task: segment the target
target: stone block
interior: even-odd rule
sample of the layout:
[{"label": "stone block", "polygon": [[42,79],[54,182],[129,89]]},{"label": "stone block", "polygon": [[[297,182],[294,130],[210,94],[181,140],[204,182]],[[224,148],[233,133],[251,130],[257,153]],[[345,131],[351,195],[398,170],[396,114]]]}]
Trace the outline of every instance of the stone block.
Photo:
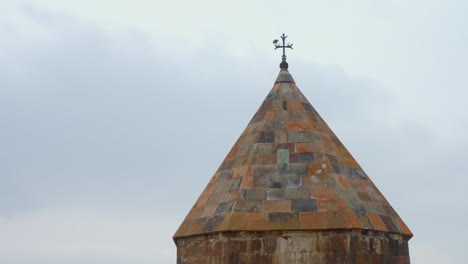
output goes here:
[{"label": "stone block", "polygon": [[273,229],[280,227],[283,229],[300,229],[299,213],[293,213],[279,212],[277,213],[269,213],[268,215],[268,219],[269,227]]},{"label": "stone block", "polygon": [[253,177],[253,184],[254,188],[269,188],[270,186],[271,180],[271,176],[267,174],[265,175],[264,175]]},{"label": "stone block", "polygon": [[249,213],[254,213],[263,212],[263,202],[261,201],[252,201],[241,200],[237,201],[234,207],[234,212]]},{"label": "stone block", "polygon": [[304,188],[301,188],[297,189],[285,189],[285,198],[288,199],[309,199],[310,197],[310,189]]},{"label": "stone block", "polygon": [[248,190],[243,190],[243,196],[244,200],[265,200],[267,197],[267,190],[265,189],[246,189]]},{"label": "stone block", "polygon": [[285,129],[286,124],[285,121],[279,120],[267,120],[264,125],[262,129],[264,131],[284,131]]},{"label": "stone block", "polygon": [[295,212],[313,212],[317,211],[317,201],[314,199],[293,199],[292,202],[292,211]]},{"label": "stone block", "polygon": [[277,152],[277,163],[289,163],[289,150],[287,149],[278,149]]},{"label": "stone block", "polygon": [[276,174],[277,170],[277,166],[276,164],[272,164],[270,165],[254,165],[252,169],[253,177],[256,177],[266,175],[272,175]]},{"label": "stone block", "polygon": [[303,175],[307,174],[308,170],[308,166],[307,163],[291,163],[287,164],[278,164],[278,172],[281,174],[290,174]]},{"label": "stone block", "polygon": [[201,232],[210,232],[217,229],[219,225],[220,225],[224,218],[224,215],[213,215],[215,216],[208,217],[205,224],[202,229]]},{"label": "stone block", "polygon": [[225,181],[231,178],[232,174],[232,170],[222,170],[224,171],[220,171],[220,173],[218,177],[218,181]]},{"label": "stone block", "polygon": [[291,212],[292,208],[292,201],[290,200],[265,200],[264,202],[263,200],[264,211],[267,212]]},{"label": "stone block", "polygon": [[233,182],[229,191],[230,191],[230,192],[239,190],[239,188],[242,182],[243,178],[235,178],[233,181]]},{"label": "stone block", "polygon": [[262,133],[261,131],[259,138],[257,139],[257,143],[274,143],[275,139],[275,131],[263,131]]},{"label": "stone block", "polygon": [[229,202],[223,202],[219,204],[214,214],[217,215],[224,215],[230,212],[234,204],[235,203],[231,201]]},{"label": "stone block", "polygon": [[299,158],[300,162],[304,162],[308,163],[310,162],[314,162],[314,153],[299,153]]},{"label": "stone block", "polygon": [[285,199],[285,196],[284,189],[269,189],[267,192],[267,200],[281,200]]},{"label": "stone block", "polygon": [[307,121],[287,121],[286,126],[286,131],[305,131],[314,130],[313,124],[311,122]]},{"label": "stone block", "polygon": [[274,146],[276,146],[272,143],[256,143],[253,148],[252,155],[263,155],[274,154]]},{"label": "stone block", "polygon": [[276,250],[276,238],[274,237],[267,237],[263,238],[263,252],[268,253],[274,253]]},{"label": "stone block", "polygon": [[326,213],[322,212],[300,212],[301,228],[302,229],[326,229],[328,224],[327,221],[327,217]]},{"label": "stone block", "polygon": [[288,131],[288,141],[292,143],[300,143],[314,141],[322,141],[322,139],[320,136],[320,134],[314,131]]}]

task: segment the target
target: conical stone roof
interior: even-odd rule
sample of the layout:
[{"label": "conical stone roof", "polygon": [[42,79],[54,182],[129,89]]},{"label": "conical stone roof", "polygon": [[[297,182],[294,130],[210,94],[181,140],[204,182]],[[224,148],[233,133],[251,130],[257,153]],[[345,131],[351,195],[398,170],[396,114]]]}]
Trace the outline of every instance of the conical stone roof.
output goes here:
[{"label": "conical stone roof", "polygon": [[176,238],[216,232],[233,231],[317,230],[356,229],[366,229],[412,236],[411,232],[363,170],[297,87],[288,70],[283,68],[280,72],[274,86],[201,195],[173,237]]}]

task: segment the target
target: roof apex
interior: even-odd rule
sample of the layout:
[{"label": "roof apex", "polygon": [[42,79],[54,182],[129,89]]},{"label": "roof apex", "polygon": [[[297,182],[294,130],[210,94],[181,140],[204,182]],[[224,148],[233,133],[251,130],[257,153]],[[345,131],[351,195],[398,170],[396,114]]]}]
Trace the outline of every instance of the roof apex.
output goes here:
[{"label": "roof apex", "polygon": [[275,82],[276,83],[295,83],[295,82],[292,76],[289,72],[287,68],[282,68],[279,73]]}]

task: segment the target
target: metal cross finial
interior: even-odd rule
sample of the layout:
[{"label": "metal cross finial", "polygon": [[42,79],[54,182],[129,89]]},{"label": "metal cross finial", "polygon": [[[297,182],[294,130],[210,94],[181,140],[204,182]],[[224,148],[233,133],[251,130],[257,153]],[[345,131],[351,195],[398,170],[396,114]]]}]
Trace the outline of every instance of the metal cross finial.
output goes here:
[{"label": "metal cross finial", "polygon": [[283,69],[287,69],[288,67],[288,63],[286,62],[286,58],[285,49],[288,48],[293,49],[293,44],[291,43],[286,43],[285,45],[285,40],[287,37],[284,33],[280,36],[282,39],[282,45],[278,45],[279,40],[277,39],[274,40],[273,43],[275,46],[275,50],[279,48],[282,48],[283,50],[282,61],[280,65],[280,68]]}]

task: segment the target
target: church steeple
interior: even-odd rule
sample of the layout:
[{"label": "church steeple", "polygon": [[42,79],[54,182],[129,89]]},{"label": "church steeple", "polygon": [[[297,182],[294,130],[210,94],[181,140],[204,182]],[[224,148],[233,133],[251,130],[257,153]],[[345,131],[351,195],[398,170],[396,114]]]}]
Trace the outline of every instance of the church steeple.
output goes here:
[{"label": "church steeple", "polygon": [[[298,88],[288,70],[284,49],[293,45],[284,43],[286,36],[282,34],[283,45],[275,48],[283,48],[283,58],[280,72],[273,87],[187,216],[173,237],[177,244],[180,263],[244,263],[235,261],[244,256],[248,263],[254,263],[257,258],[268,261],[263,263],[293,263],[294,253],[307,263],[318,263],[331,252],[341,252],[346,263],[373,263],[369,262],[359,262],[356,254],[376,255],[383,260],[390,260],[396,256],[409,261],[407,241],[412,236],[411,232],[361,167]],[[194,247],[214,255],[210,258],[194,257]],[[215,253],[218,242],[221,247],[235,243],[235,249]],[[280,249],[283,238],[291,240]],[[243,251],[238,241],[244,241],[246,247]],[[262,248],[254,250],[257,239]],[[216,254],[220,254],[220,262],[216,262]],[[291,252],[284,252],[285,247],[290,247]],[[227,262],[222,258],[227,253]],[[232,262],[229,256],[235,256]]]}]

